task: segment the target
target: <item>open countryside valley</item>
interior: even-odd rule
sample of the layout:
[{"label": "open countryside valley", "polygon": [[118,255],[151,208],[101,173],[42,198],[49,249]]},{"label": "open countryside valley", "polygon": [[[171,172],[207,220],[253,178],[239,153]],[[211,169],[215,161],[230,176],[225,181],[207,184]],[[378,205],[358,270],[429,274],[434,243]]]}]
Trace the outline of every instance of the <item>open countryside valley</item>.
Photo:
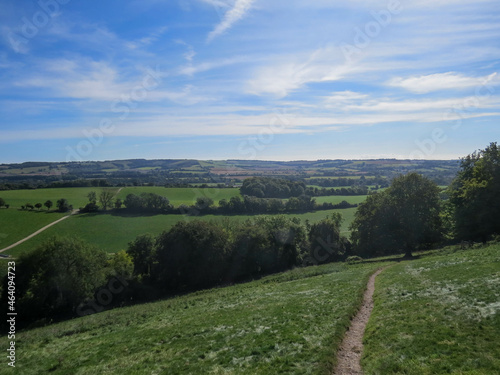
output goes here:
[{"label": "open countryside valley", "polygon": [[[449,373],[491,374],[500,371],[500,354],[496,339],[500,331],[499,300],[500,252],[494,227],[479,235],[474,223],[460,222],[461,210],[482,208],[452,206],[465,187],[466,168],[480,169],[500,158],[496,144],[492,144],[473,159],[472,167],[464,161],[409,161],[387,160],[290,162],[137,161],[92,163],[3,165],[0,216],[4,307],[10,306],[8,264],[16,263],[16,309],[19,313],[16,336],[18,368],[23,374],[52,373],[235,373],[355,374],[361,366],[367,374],[426,374]],[[350,348],[343,340],[363,303],[375,305],[360,321],[361,335]],[[369,302],[363,299],[369,276],[379,271]],[[464,237],[456,231],[458,223],[463,226]],[[397,218],[401,206],[406,214]]]}]

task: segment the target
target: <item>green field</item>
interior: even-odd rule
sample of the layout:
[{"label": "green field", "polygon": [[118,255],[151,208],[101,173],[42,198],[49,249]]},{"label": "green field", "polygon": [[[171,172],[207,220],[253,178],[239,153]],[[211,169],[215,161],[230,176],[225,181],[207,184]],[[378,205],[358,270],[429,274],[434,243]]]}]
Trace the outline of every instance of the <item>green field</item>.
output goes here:
[{"label": "green field", "polygon": [[[179,220],[190,220],[194,218],[180,215],[163,215],[141,216],[111,213],[107,214],[78,215],[70,218],[49,229],[30,240],[5,253],[15,255],[34,249],[40,242],[54,235],[67,235],[80,237],[110,252],[115,252],[127,247],[127,244],[141,234],[148,233],[158,234],[164,230],[167,230]],[[65,215],[52,212],[47,214],[46,209],[39,211],[22,211],[16,208],[29,202],[33,204],[39,201],[43,204],[48,198],[54,202],[63,197],[76,207],[84,206],[88,201],[87,194],[94,190],[98,195],[102,188],[65,188],[63,189],[48,189],[3,191],[1,196],[11,205],[11,209],[0,209],[0,249],[12,244],[31,234],[37,230]],[[197,197],[207,196],[213,199],[217,204],[220,199],[229,199],[234,196],[239,196],[239,190],[235,188],[228,189],[204,188],[127,187],[122,189],[117,196],[123,199],[129,194],[139,194],[143,192],[148,192],[166,196],[173,205],[177,207],[182,204],[191,205],[195,203]],[[334,212],[340,212],[345,218],[342,228],[343,234],[348,235],[348,227],[353,218],[356,209],[346,209],[342,210],[331,210],[285,215],[315,222]],[[335,204],[345,200],[351,203],[357,203],[364,200],[366,196],[331,196],[331,197],[316,197],[317,203],[330,202]],[[201,216],[202,220],[220,220],[222,216],[207,215]],[[229,216],[229,220],[244,220],[252,216],[242,215]],[[118,192],[118,188],[113,188],[113,192]]]},{"label": "green field", "polygon": [[[55,188],[53,189],[41,189],[19,190],[1,191],[0,196],[10,205],[10,209],[0,209],[0,250],[22,239],[54,221],[66,215],[54,212],[47,213],[47,209],[44,207],[39,211],[36,209],[32,211],[21,211],[20,207],[29,203],[33,204],[40,203],[44,204],[47,200],[51,200],[54,205],[51,210],[56,210],[55,206],[58,199],[65,198],[72,205],[76,208],[84,206],[88,201],[87,194],[94,190],[98,195],[102,188]],[[117,192],[119,188],[111,188],[112,192]]]},{"label": "green field", "polygon": [[401,374],[416,375],[449,374],[485,375],[500,374],[500,243],[486,248],[457,251],[450,249],[441,255],[426,257],[420,260],[401,263],[386,270],[377,278],[374,310],[365,335],[365,352],[362,363],[366,374]]},{"label": "green field", "polygon": [[22,239],[49,224],[66,215],[66,213],[61,213],[41,211],[23,211],[13,208],[7,209],[0,209],[0,250]]},{"label": "green field", "polygon": [[324,374],[331,370],[337,348],[354,312],[359,304],[368,276],[380,265],[376,264],[352,266],[332,264],[324,266],[305,268],[267,277],[259,281],[197,293],[159,302],[118,309],[16,334],[17,372],[28,375],[44,373],[63,374],[238,374]]},{"label": "green field", "polygon": [[[41,189],[19,190],[0,191],[0,197],[4,199],[12,208],[19,208],[27,203],[35,204],[40,203],[44,204],[47,200],[51,200],[54,204],[53,210],[58,199],[64,198],[68,200],[69,204],[76,208],[85,206],[88,202],[87,194],[94,190],[98,195],[102,188],[52,188],[50,189]],[[119,188],[109,188],[112,192],[117,192]],[[47,208],[43,207],[42,210]]]},{"label": "green field", "polygon": [[[42,242],[55,235],[72,236],[79,237],[90,243],[94,244],[106,251],[113,253],[127,248],[128,243],[140,235],[147,233],[157,234],[169,229],[180,220],[193,220],[197,217],[180,215],[155,215],[147,216],[125,215],[116,215],[110,214],[82,214],[73,216],[50,228],[33,238],[4,253],[16,256],[24,252],[29,252],[35,248]],[[342,227],[344,232],[352,220],[356,209],[351,209],[319,211],[301,214],[286,214],[290,217],[299,217],[303,221],[307,220],[314,222],[321,220],[333,212],[339,212],[346,216]],[[205,215],[198,218],[202,220],[222,220],[225,216],[217,215]],[[246,215],[234,215],[226,217],[230,220],[243,221],[253,216]]]},{"label": "green field", "polygon": [[220,200],[224,199],[228,200],[234,196],[240,196],[239,189],[235,188],[220,189],[216,188],[176,188],[154,187],[126,187],[121,190],[118,197],[124,200],[128,194],[139,194],[144,192],[157,194],[168,198],[171,204],[177,207],[182,204],[190,206],[196,203],[196,199],[199,197],[208,197],[213,199],[216,205],[217,205]]}]

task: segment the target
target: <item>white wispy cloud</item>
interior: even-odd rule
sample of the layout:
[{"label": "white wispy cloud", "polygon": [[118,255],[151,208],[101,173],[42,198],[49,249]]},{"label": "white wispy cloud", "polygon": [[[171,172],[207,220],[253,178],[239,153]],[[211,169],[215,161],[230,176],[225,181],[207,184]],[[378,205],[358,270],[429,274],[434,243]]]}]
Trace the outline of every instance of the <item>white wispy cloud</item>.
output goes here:
[{"label": "white wispy cloud", "polygon": [[329,82],[338,81],[351,74],[358,73],[363,69],[360,64],[347,64],[339,48],[329,46],[306,53],[303,57],[295,57],[291,56],[284,59],[287,62],[279,62],[258,68],[253,78],[251,78],[247,84],[247,91],[256,95],[273,95],[281,98],[286,96],[292,92],[301,88],[308,83],[321,82]]},{"label": "white wispy cloud", "polygon": [[183,75],[193,76],[194,74],[199,73],[232,65],[245,62],[249,60],[246,56],[235,56],[227,59],[211,61],[207,61],[196,65],[192,64],[190,60],[188,60],[189,64],[180,68],[179,73]]},{"label": "white wispy cloud", "polygon": [[164,26],[162,26],[152,32],[148,35],[141,38],[137,40],[129,42],[126,44],[129,48],[133,49],[137,48],[141,46],[148,46],[158,41],[168,29],[168,27]]},{"label": "white wispy cloud", "polygon": [[221,22],[217,25],[213,31],[208,34],[207,41],[209,42],[226,32],[229,29],[237,22],[243,18],[247,12],[251,9],[253,4],[256,0],[236,0],[234,6],[226,12]]},{"label": "white wispy cloud", "polygon": [[38,73],[15,82],[15,86],[27,88],[37,88],[50,91],[50,96],[78,99],[105,100],[114,100],[120,97],[121,94],[126,93],[127,85],[118,82],[118,73],[116,69],[106,62],[96,61],[85,59],[80,60],[58,59],[46,61],[41,63],[38,68]]},{"label": "white wispy cloud", "polygon": [[[244,116],[232,115],[223,117],[161,116],[154,118],[134,119],[120,123],[113,132],[106,136],[110,137],[157,137],[180,136],[217,136],[240,135],[258,135],[262,131],[269,131],[270,121],[275,118],[275,114],[270,113],[262,116]],[[419,122],[428,123],[444,121],[442,112],[437,111],[425,115],[416,113],[395,113],[359,114],[348,116],[327,117],[319,116],[294,116],[292,122],[280,129],[280,134],[311,134],[316,132],[333,131],[343,131],[354,126],[371,126],[382,123],[412,123]],[[88,128],[88,124],[77,124],[73,127],[55,128],[49,123],[39,125],[44,130],[18,130],[0,131],[0,142],[7,142],[31,140],[82,138],[82,129]],[[490,113],[468,113],[461,116],[462,120],[492,116],[500,116],[498,112]],[[96,119],[95,124],[100,123]],[[238,126],[233,125],[238,122]]]},{"label": "white wispy cloud", "polygon": [[368,98],[367,94],[346,90],[341,92],[335,92],[333,93],[325,99],[325,103],[332,104],[336,106],[341,105],[343,106],[354,101],[362,100]]},{"label": "white wispy cloud", "polygon": [[479,77],[472,77],[453,72],[416,76],[406,78],[398,77],[391,79],[388,83],[390,86],[399,87],[418,94],[423,94],[435,91],[455,89],[465,89],[475,87],[479,87],[486,84],[500,84],[500,78],[497,73],[493,73],[487,76]]}]

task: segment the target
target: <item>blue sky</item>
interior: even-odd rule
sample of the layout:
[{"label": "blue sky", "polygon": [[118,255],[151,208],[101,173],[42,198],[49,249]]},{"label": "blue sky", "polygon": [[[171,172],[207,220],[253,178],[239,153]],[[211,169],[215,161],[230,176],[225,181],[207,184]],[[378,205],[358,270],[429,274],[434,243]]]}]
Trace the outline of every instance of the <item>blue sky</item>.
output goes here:
[{"label": "blue sky", "polygon": [[110,1],[44,0],[2,0],[0,8],[0,162],[176,158],[268,160],[383,158],[447,159],[463,156],[499,140],[500,94],[500,3],[496,0],[422,0],[418,1],[378,0],[150,0]]}]

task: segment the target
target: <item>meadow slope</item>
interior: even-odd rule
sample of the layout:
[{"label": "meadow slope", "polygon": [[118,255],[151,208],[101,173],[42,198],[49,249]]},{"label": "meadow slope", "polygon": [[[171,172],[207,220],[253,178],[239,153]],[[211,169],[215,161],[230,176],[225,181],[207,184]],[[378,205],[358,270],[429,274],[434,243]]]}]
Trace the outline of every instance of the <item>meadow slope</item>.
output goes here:
[{"label": "meadow slope", "polygon": [[408,374],[413,375],[453,374],[472,375],[485,375],[500,374],[500,243],[486,247],[461,251],[451,248],[432,256],[409,262],[403,262],[387,269],[377,279],[374,310],[365,335],[365,353],[362,362],[366,375]]},{"label": "meadow slope", "polygon": [[201,292],[160,302],[118,309],[20,333],[17,338],[17,371],[26,375],[50,372],[54,374],[161,374],[326,374],[331,370],[337,348],[361,299],[368,277],[379,265],[375,264],[348,266],[341,263],[322,266],[299,269],[267,277],[255,282]]}]

